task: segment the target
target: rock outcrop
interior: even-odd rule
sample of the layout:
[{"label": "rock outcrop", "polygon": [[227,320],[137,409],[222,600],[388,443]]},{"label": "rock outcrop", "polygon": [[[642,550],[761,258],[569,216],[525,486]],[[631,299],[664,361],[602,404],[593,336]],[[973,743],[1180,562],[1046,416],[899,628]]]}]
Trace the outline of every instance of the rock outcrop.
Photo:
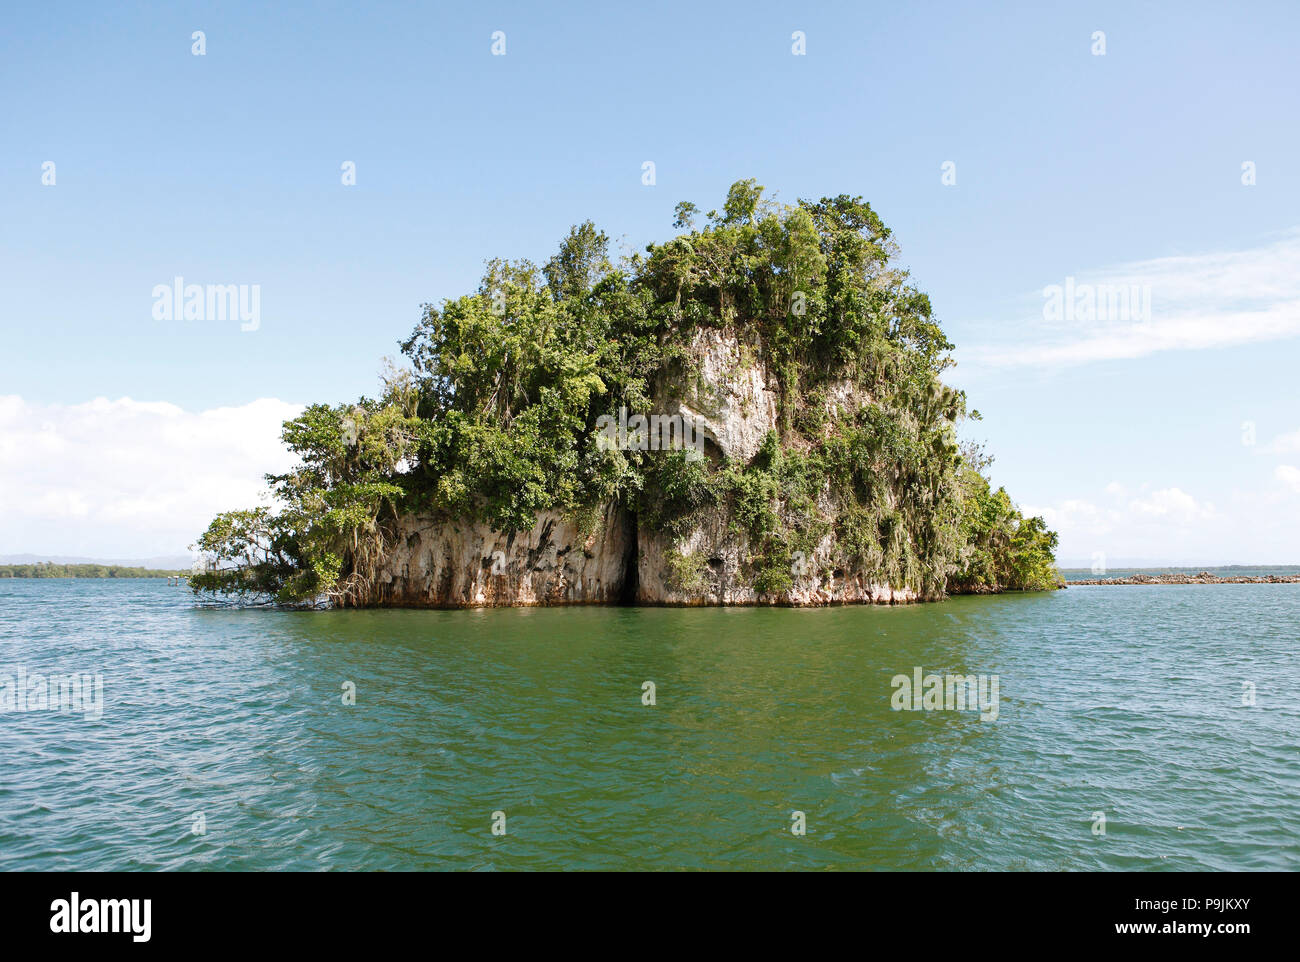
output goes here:
[{"label": "rock outcrop", "polygon": [[[839,569],[834,564],[835,539],[828,533],[810,555],[798,559],[791,572],[794,583],[788,590],[770,594],[757,591],[746,571],[752,548],[745,533],[734,531],[728,509],[705,513],[689,531],[674,538],[659,532],[641,532],[638,547],[637,599],[640,603],[676,605],[741,605],[772,604],[812,606],[852,603],[893,604],[923,600],[914,589],[877,583],[864,575]],[[715,445],[717,456],[748,463],[758,452],[767,433],[776,429],[780,400],[775,376],[759,358],[757,347],[715,327],[697,330],[690,348],[699,361],[696,373],[661,385],[659,395],[667,400],[667,412],[694,418]],[[826,390],[826,412],[829,418],[850,416],[870,400],[856,385],[843,381]],[[819,506],[825,517],[834,517],[841,508],[826,491]]]},{"label": "rock outcrop", "polygon": [[[734,529],[728,506],[699,513],[688,530],[674,535],[639,529],[633,515],[611,501],[588,533],[553,512],[543,512],[530,531],[503,533],[483,524],[406,517],[373,593],[379,604],[420,607],[478,607],[631,603],[672,606],[890,604],[926,601],[912,588],[878,583],[865,575],[836,567],[834,538],[828,533],[808,557],[797,559],[789,589],[767,594],[755,589],[749,565],[752,548],[747,535]],[[718,328],[697,328],[690,347],[696,363],[690,372],[678,372],[655,385],[658,413],[687,418],[705,438],[703,453],[715,462],[730,459],[744,463],[755,457],[768,433],[776,429],[779,406],[778,382],[761,360],[757,348]],[[848,417],[869,400],[857,387],[846,383],[827,391],[827,416]],[[831,518],[840,508],[827,491],[819,508]]]},{"label": "rock outcrop", "polygon": [[689,353],[698,360],[698,368],[689,372],[679,371],[660,380],[654,389],[663,413],[688,418],[705,437],[715,456],[724,456],[747,462],[757,453],[767,433],[776,427],[779,407],[779,395],[776,380],[759,357],[757,345],[741,341],[735,334],[715,328],[697,328],[693,333]]},{"label": "rock outcrop", "polygon": [[380,605],[454,608],[463,607],[614,604],[629,600],[629,576],[634,576],[634,527],[630,514],[610,503],[590,534],[552,512],[542,512],[530,531],[502,533],[483,524],[433,520],[414,516],[405,519],[395,546],[380,571],[375,593]]}]

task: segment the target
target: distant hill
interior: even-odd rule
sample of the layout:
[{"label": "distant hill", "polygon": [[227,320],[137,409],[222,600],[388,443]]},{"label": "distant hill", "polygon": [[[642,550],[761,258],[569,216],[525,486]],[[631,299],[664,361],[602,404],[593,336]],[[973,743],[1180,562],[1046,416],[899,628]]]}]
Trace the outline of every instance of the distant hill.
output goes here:
[{"label": "distant hill", "polygon": [[0,554],[0,565],[25,565],[46,562],[61,565],[97,565],[109,567],[127,567],[142,568],[172,572],[190,570],[193,560],[189,555],[183,554],[142,558],[97,558],[56,555],[41,555],[29,553]]}]

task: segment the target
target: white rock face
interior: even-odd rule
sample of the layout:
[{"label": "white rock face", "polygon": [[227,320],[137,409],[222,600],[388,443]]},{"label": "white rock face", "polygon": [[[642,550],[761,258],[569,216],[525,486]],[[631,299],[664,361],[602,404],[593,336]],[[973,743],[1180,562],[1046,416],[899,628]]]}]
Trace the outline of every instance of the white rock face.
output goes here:
[{"label": "white rock face", "polygon": [[584,534],[553,512],[542,512],[532,530],[507,534],[478,523],[441,522],[415,517],[407,518],[397,545],[380,574],[376,592],[379,604],[421,607],[477,607],[570,604],[606,604],[620,602],[631,563],[634,532],[629,514],[610,504],[591,534]]},{"label": "white rock face", "polygon": [[[729,511],[725,509],[701,516],[695,528],[676,541],[658,532],[638,532],[637,602],[670,605],[742,605],[771,604],[807,606],[853,603],[894,604],[921,600],[915,590],[874,583],[851,572],[838,571],[833,563],[834,539],[829,533],[792,574],[794,586],[778,595],[757,593],[746,570],[752,551],[748,536],[731,531]],[[777,426],[780,399],[773,379],[753,350],[722,329],[698,328],[690,350],[700,361],[698,375],[688,383],[657,386],[667,412],[693,417],[724,455],[747,463],[758,451],[766,435]],[[829,421],[851,417],[871,399],[858,385],[846,381],[832,385],[826,392],[825,409]],[[827,517],[834,517],[840,508],[826,496],[820,506]]]},{"label": "white rock face", "polygon": [[748,535],[732,532],[726,510],[705,516],[699,525],[675,543],[664,534],[641,532],[638,545],[638,602],[645,604],[684,605],[765,605],[820,606],[840,604],[901,604],[923,600],[914,589],[872,582],[861,574],[835,567],[833,535],[827,534],[809,557],[797,559],[791,570],[792,587],[779,593],[766,594],[756,591],[745,568],[751,551]]},{"label": "white rock face", "polygon": [[690,352],[700,360],[698,376],[669,384],[660,382],[656,391],[666,414],[679,414],[693,421],[706,437],[715,442],[723,455],[746,462],[756,454],[764,438],[777,424],[779,397],[769,373],[757,357],[755,348],[741,343],[734,334],[717,328],[699,328],[694,332]]},{"label": "white rock face", "polygon": [[[663,534],[639,530],[630,514],[610,503],[592,534],[585,535],[553,512],[542,512],[532,530],[508,535],[480,524],[408,518],[393,554],[381,574],[375,592],[378,604],[425,607],[458,607],[611,604],[635,598],[636,603],[671,605],[781,605],[812,606],[859,603],[891,604],[921,601],[915,590],[870,582],[863,576],[835,568],[833,536],[828,533],[809,558],[801,559],[791,588],[777,595],[761,594],[752,587],[749,536],[731,531],[729,505],[701,515],[692,529],[676,543]],[[691,352],[700,362],[694,375],[654,386],[660,413],[689,418],[718,449],[710,452],[748,463],[777,424],[780,400],[775,381],[751,345],[741,343],[733,333],[717,328],[698,328],[692,337]],[[826,391],[826,412],[829,419],[849,418],[871,399],[847,381]],[[827,496],[820,508],[831,519],[839,509]]]},{"label": "white rock face", "polygon": [[825,392],[824,408],[827,418],[826,433],[831,432],[838,421],[851,419],[862,408],[871,402],[871,396],[866,390],[853,382],[846,380],[830,383]]}]

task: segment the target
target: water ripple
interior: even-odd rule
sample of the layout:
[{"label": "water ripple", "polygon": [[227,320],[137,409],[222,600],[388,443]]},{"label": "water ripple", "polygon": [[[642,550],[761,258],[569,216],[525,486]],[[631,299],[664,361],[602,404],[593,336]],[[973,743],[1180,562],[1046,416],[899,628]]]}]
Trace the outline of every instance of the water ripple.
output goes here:
[{"label": "water ripple", "polygon": [[[283,613],[194,607],[187,592],[158,581],[0,581],[0,671],[102,673],[104,716],[52,711],[0,712],[0,869],[658,869],[1155,870],[1300,868],[1300,696],[1300,585],[1077,588],[1051,595],[960,599],[938,606],[810,611],[623,609]],[[995,674],[1000,678],[999,718],[987,722],[970,712],[893,711],[891,678],[918,668],[937,673]],[[492,835],[494,812],[505,812],[507,835]],[[656,705],[641,704],[646,680],[656,683]],[[806,817],[807,835],[790,833],[796,810]],[[355,685],[356,705],[343,704],[346,686]]]}]

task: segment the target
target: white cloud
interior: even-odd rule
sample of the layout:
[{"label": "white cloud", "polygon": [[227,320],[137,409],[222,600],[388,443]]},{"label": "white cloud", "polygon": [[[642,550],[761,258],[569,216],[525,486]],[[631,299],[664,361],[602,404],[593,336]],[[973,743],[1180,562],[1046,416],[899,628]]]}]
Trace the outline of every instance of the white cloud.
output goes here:
[{"label": "white cloud", "polygon": [[[1051,527],[1063,533],[1082,533],[1102,535],[1156,522],[1163,528],[1190,526],[1219,519],[1219,515],[1212,503],[1201,501],[1177,487],[1168,487],[1129,500],[1126,504],[1108,507],[1080,499],[1068,499],[1051,506],[1021,506],[1024,513],[1042,515]],[[1119,483],[1113,482],[1105,487],[1108,494],[1121,497],[1125,489]]]},{"label": "white cloud", "polygon": [[1227,547],[1234,535],[1249,527],[1240,522],[1256,514],[1244,504],[1230,518],[1209,502],[1173,485],[1152,490],[1148,485],[1126,485],[1113,481],[1104,488],[1105,496],[1095,501],[1077,497],[1046,505],[1021,505],[1023,513],[1041,515],[1060,536],[1058,557],[1068,564],[1101,553],[1110,558],[1180,558],[1191,564],[1217,562],[1239,546]]},{"label": "white cloud", "polygon": [[1175,522],[1184,524],[1213,519],[1216,514],[1213,504],[1198,502],[1194,497],[1178,488],[1174,487],[1159,490],[1144,498],[1132,500],[1129,504],[1130,511],[1139,516],[1151,516],[1170,519]]},{"label": "white cloud", "polygon": [[1114,509],[1102,507],[1082,499],[1068,499],[1055,505],[1043,506],[1021,505],[1021,511],[1027,516],[1042,516],[1050,528],[1061,533],[1101,535],[1109,532],[1122,522],[1122,514]]},{"label": "white cloud", "polygon": [[98,399],[77,405],[37,405],[12,396],[0,396],[0,554],[29,552],[100,557],[140,557],[183,553],[217,511],[255,506],[264,487],[263,474],[285,470],[294,460],[279,441],[281,423],[301,412],[303,406],[265,398],[241,406],[189,412],[169,403]]},{"label": "white cloud", "polygon": [[[1195,350],[1300,337],[1300,229],[1273,241],[1250,249],[1156,258],[1078,275],[1077,285],[1105,286],[1123,290],[1149,288],[1152,299],[1149,320],[1046,321],[1042,317],[1043,297],[1036,292],[1030,320],[1014,326],[1015,340],[978,345],[959,353],[962,362],[980,366],[1000,367],[1017,365],[1062,366],[1105,360],[1130,359],[1170,350]],[[1062,279],[1046,279],[1045,285],[1062,283]]]},{"label": "white cloud", "polygon": [[1300,452],[1300,430],[1286,434],[1278,435],[1268,444],[1256,448],[1256,452],[1260,454],[1283,454]]},{"label": "white cloud", "polygon": [[1296,493],[1300,494],[1300,468],[1290,465],[1280,465],[1275,468],[1274,477]]}]

